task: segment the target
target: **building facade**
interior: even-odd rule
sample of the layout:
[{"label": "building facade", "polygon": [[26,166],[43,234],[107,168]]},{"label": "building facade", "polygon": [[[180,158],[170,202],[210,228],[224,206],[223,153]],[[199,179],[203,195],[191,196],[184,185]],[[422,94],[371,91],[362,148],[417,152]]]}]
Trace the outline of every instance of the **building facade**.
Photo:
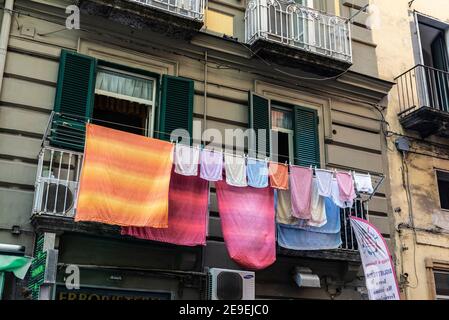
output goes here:
[{"label": "building facade", "polygon": [[[255,298],[287,299],[365,299],[364,279],[359,256],[348,220],[349,214],[359,211],[378,227],[390,246],[395,248],[390,235],[396,233],[390,222],[390,187],[382,111],[390,102],[386,98],[394,83],[378,62],[378,45],[373,33],[367,25],[368,14],[362,10],[368,1],[299,1],[295,3],[266,0],[245,1],[233,0],[138,1],[134,0],[111,1],[95,0],[73,1],[16,0],[3,2],[13,6],[13,10],[4,10],[4,17],[12,19],[7,31],[8,41],[0,100],[0,243],[23,245],[28,256],[50,249],[57,267],[56,280],[41,285],[39,299],[84,299],[93,295],[120,296],[161,299],[207,299],[207,268],[242,269],[228,257],[221,230],[215,190],[211,185],[207,246],[190,248],[121,237],[118,227],[74,222],[75,202],[84,142],[84,124],[88,121],[162,139],[173,129],[182,128],[190,132],[198,143],[218,143],[200,134],[206,129],[216,129],[224,138],[226,130],[257,128],[280,133],[283,137],[283,149],[279,152],[285,161],[331,169],[350,170],[371,174],[377,191],[367,199],[360,200],[354,209],[342,212],[342,248],[331,251],[303,252],[277,248],[277,262],[265,270],[256,272]],[[141,83],[148,95],[137,95],[112,92],[97,82],[99,78]],[[320,277],[320,288],[298,288],[293,279],[293,271],[298,267],[307,268]],[[70,264],[79,266],[82,296],[66,290],[67,268]],[[30,284],[7,277],[8,298],[22,298],[21,288]],[[65,25],[72,12],[66,7],[76,4],[80,12],[80,29],[76,28],[76,17],[70,20],[71,30]],[[285,127],[273,119],[294,117],[301,120]],[[232,146],[232,140],[217,144],[224,148]],[[306,120],[306,132],[296,124]],[[249,152],[246,145],[236,153]]]},{"label": "building facade", "polygon": [[388,143],[388,156],[391,188],[391,207],[394,224],[394,242],[397,271],[405,299],[447,299],[449,291],[448,258],[448,230],[447,195],[448,145],[446,124],[448,103],[447,96],[448,80],[448,37],[449,21],[447,1],[373,1],[382,20],[378,22],[379,27],[372,32],[377,46],[377,54],[380,77],[387,79],[396,79],[396,86],[389,96],[387,109],[385,130]]}]

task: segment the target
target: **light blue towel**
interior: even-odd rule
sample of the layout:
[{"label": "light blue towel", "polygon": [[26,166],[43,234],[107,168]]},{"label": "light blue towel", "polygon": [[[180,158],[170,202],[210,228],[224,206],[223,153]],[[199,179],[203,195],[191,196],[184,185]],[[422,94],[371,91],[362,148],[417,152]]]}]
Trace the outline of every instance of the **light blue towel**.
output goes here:
[{"label": "light blue towel", "polygon": [[328,234],[312,232],[277,224],[278,239],[278,243],[281,247],[292,250],[299,251],[331,250],[337,249],[341,246],[342,242],[340,233],[332,234]]},{"label": "light blue towel", "polygon": [[304,230],[319,233],[329,234],[333,234],[340,233],[341,228],[340,208],[333,202],[331,198],[325,198],[325,207],[327,222],[323,227],[319,227],[302,226],[300,225],[292,227],[302,229]]},{"label": "light blue towel", "polygon": [[253,159],[248,159],[247,166],[247,179],[249,187],[260,188],[264,188],[268,187],[269,182],[268,181],[268,166],[266,161],[259,160]]},{"label": "light blue towel", "polygon": [[297,225],[289,225],[277,224],[278,244],[282,247],[292,250],[302,251],[327,250],[337,249],[342,245],[341,234],[341,227],[340,210],[330,198],[326,198],[325,201],[327,221],[327,224],[320,228]]}]

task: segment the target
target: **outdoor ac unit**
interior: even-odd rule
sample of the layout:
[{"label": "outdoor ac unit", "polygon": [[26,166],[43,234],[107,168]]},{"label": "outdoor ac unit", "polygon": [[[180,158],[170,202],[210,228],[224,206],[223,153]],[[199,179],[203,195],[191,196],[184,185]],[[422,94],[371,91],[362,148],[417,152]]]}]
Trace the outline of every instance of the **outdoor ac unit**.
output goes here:
[{"label": "outdoor ac unit", "polygon": [[230,270],[225,269],[211,268],[209,271],[209,300],[255,300],[255,272]]},{"label": "outdoor ac unit", "polygon": [[41,178],[36,190],[37,202],[37,207],[36,209],[38,213],[45,213],[70,217],[74,217],[75,213],[75,205],[78,183],[74,181],[69,181],[52,178]]}]

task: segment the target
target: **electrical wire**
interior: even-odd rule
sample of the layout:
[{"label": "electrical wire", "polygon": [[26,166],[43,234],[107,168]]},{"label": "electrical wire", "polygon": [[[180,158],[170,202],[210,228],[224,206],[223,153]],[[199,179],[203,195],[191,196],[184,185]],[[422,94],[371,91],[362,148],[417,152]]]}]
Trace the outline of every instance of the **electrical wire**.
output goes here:
[{"label": "electrical wire", "polygon": [[416,283],[413,287],[408,283],[407,286],[414,289],[418,288],[419,284],[419,278],[417,273],[416,258],[416,244],[417,240],[416,229],[414,220],[413,207],[411,192],[409,178],[409,171],[407,161],[407,155],[405,151],[402,154],[402,174],[403,186],[406,191],[406,194],[409,211],[409,220],[412,227],[413,241],[413,252],[414,272]]}]

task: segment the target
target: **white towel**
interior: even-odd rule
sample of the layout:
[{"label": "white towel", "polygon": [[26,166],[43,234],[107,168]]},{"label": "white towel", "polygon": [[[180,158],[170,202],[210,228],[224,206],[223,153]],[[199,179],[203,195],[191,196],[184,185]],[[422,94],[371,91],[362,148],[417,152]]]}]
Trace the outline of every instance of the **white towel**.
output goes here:
[{"label": "white towel", "polygon": [[372,184],[372,180],[370,174],[366,174],[354,173],[354,177],[356,188],[358,192],[363,192],[371,194],[375,191],[374,190]]},{"label": "white towel", "polygon": [[319,194],[319,184],[317,178],[313,178],[312,190],[311,211],[312,218],[308,221],[307,225],[310,226],[319,228],[327,224],[327,220],[325,206],[324,198]]},{"label": "white towel", "polygon": [[332,184],[333,172],[331,171],[317,169],[316,168],[315,173],[317,180],[318,188],[318,192],[321,196],[326,197],[331,197],[332,191]]},{"label": "white towel", "polygon": [[231,154],[225,154],[225,161],[226,181],[229,185],[237,187],[248,187],[247,181],[246,170],[246,160],[244,157],[229,155]]},{"label": "white towel", "polygon": [[340,193],[338,183],[336,179],[334,177],[332,180],[332,186],[331,197],[333,201],[338,207],[343,208],[352,208],[353,206],[353,200],[344,202],[340,200]]},{"label": "white towel", "polygon": [[198,176],[198,170],[199,158],[200,152],[198,148],[179,144],[177,144],[175,148],[174,162],[175,164],[175,172],[181,175],[188,176]]}]

